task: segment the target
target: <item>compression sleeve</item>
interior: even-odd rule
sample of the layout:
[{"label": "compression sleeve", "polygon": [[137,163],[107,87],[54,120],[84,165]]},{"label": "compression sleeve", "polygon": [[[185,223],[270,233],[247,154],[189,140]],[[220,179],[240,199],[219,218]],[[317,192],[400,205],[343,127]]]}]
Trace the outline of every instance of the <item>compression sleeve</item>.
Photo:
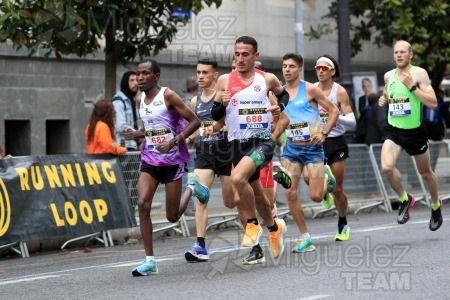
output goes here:
[{"label": "compression sleeve", "polygon": [[217,121],[221,120],[225,115],[226,107],[221,103],[214,101],[211,111],[211,115],[214,120]]},{"label": "compression sleeve", "polygon": [[278,104],[281,110],[282,113],[287,105],[288,105],[290,96],[289,95],[289,94],[284,88],[282,94],[276,95],[278,102]]},{"label": "compression sleeve", "polygon": [[346,116],[340,115],[339,114],[338,121],[339,123],[344,125],[345,126],[349,129],[354,129],[356,126],[356,120],[353,112],[351,113],[344,115]]}]

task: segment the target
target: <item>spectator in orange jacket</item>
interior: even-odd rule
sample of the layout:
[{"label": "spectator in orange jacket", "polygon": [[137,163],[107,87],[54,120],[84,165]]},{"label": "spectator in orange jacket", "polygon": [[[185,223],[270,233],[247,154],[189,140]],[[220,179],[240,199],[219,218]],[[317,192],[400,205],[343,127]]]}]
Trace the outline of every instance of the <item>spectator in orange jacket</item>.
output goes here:
[{"label": "spectator in orange jacket", "polygon": [[90,120],[85,132],[85,136],[87,144],[87,150],[88,154],[96,154],[109,153],[115,155],[122,155],[128,150],[124,147],[115,145],[114,138],[115,111],[112,102],[107,99],[102,99],[97,101],[91,114]]}]

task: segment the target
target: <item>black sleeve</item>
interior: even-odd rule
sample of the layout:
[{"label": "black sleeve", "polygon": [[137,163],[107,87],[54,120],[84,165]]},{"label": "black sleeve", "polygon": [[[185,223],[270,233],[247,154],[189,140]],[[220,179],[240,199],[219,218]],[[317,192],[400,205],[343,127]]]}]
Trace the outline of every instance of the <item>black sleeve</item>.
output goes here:
[{"label": "black sleeve", "polygon": [[276,96],[278,100],[278,104],[281,110],[281,112],[284,111],[285,107],[288,105],[290,96],[289,95],[289,94],[284,88],[283,91],[281,94],[277,95]]},{"label": "black sleeve", "polygon": [[214,120],[217,121],[221,120],[225,115],[226,107],[221,103],[214,101],[213,106],[211,110],[211,115]]}]

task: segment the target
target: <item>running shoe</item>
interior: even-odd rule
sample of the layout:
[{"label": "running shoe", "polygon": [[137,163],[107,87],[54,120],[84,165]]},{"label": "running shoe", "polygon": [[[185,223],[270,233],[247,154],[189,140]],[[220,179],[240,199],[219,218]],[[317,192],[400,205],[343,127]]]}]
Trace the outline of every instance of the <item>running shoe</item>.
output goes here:
[{"label": "running shoe", "polygon": [[141,265],[132,270],[132,275],[135,276],[146,276],[156,274],[158,273],[158,269],[156,265],[156,261],[152,260],[153,261],[148,261],[144,260]]},{"label": "running shoe", "polygon": [[403,224],[407,223],[410,217],[409,211],[415,204],[415,198],[413,195],[409,194],[408,195],[408,200],[405,201],[400,203],[400,205],[397,220],[399,224]]},{"label": "running shoe", "polygon": [[282,167],[280,163],[278,162],[273,162],[273,179],[282,185],[285,189],[289,189],[290,188],[292,183],[291,174],[286,168]]},{"label": "running shoe", "polygon": [[259,243],[259,239],[263,231],[263,230],[260,224],[256,225],[252,222],[246,224],[245,232],[242,243],[242,247],[251,247],[255,246]]},{"label": "running shoe", "polygon": [[245,259],[244,257],[242,264],[245,265],[261,264],[265,263],[265,258],[263,254],[263,251],[260,245],[258,244],[259,245],[254,246],[251,251]]},{"label": "running shoe", "polygon": [[333,205],[334,203],[334,199],[333,194],[328,192],[325,197],[321,202],[322,207],[326,209],[330,209]]},{"label": "running shoe", "polygon": [[287,230],[286,225],[283,219],[278,219],[274,221],[277,222],[278,227],[278,231],[269,232],[270,251],[273,258],[275,259],[282,255],[282,254],[284,250],[284,242],[283,238]]},{"label": "running shoe", "polygon": [[199,199],[199,201],[203,204],[207,204],[210,196],[209,189],[198,181],[198,176],[192,173],[190,173],[188,178],[187,185],[195,186],[193,196]]},{"label": "running shoe", "polygon": [[310,238],[303,238],[299,241],[294,242],[294,247],[292,250],[293,253],[301,253],[313,251],[316,249],[312,242]]},{"label": "running shoe", "polygon": [[439,229],[443,222],[442,211],[442,206],[443,204],[441,199],[439,197],[440,207],[436,210],[431,209],[431,216],[429,224],[429,228],[431,231],[435,231]]},{"label": "running shoe", "polygon": [[324,165],[324,170],[327,182],[327,189],[328,193],[332,193],[336,185],[336,180],[333,174],[329,165]]},{"label": "running shoe", "polygon": [[192,250],[189,250],[185,252],[185,257],[186,261],[191,262],[204,262],[209,260],[209,256],[206,248],[203,247],[197,242],[194,246]]},{"label": "running shoe", "polygon": [[350,227],[348,225],[344,225],[342,230],[339,233],[339,229],[335,236],[335,241],[348,241],[350,236]]}]

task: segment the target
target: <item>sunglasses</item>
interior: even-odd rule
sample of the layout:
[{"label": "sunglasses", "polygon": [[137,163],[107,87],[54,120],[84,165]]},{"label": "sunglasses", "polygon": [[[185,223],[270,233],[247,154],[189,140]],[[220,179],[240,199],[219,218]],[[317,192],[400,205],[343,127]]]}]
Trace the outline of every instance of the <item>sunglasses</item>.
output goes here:
[{"label": "sunglasses", "polygon": [[334,68],[324,65],[320,66],[315,66],[316,71],[321,71],[319,70],[326,71],[330,70],[334,69]]}]

